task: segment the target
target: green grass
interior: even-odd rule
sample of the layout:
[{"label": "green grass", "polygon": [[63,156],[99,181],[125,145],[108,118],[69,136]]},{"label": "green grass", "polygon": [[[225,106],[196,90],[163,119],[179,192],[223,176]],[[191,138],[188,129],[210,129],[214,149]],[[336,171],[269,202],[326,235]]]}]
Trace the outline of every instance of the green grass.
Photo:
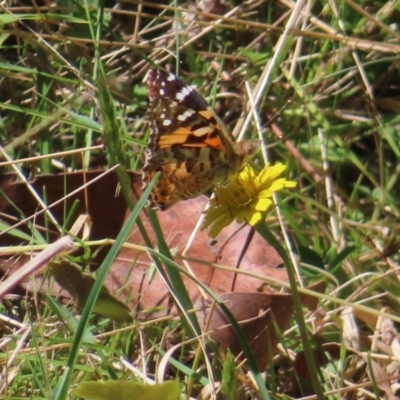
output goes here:
[{"label": "green grass", "polygon": [[[153,256],[152,273],[161,274],[180,307],[178,317],[118,324],[92,311],[107,270],[112,267],[112,252],[97,273],[97,280],[83,310],[50,296],[50,289],[34,288],[34,294],[9,296],[0,303],[1,330],[0,347],[0,397],[11,399],[76,399],[72,391],[80,382],[115,379],[154,382],[159,375],[181,382],[183,396],[196,397],[216,383],[211,398],[219,391],[222,376],[224,398],[233,398],[229,391],[242,390],[250,399],[316,396],[320,398],[340,398],[348,391],[363,398],[388,395],[391,386],[381,383],[397,376],[387,365],[399,357],[390,347],[400,318],[398,268],[400,120],[399,52],[400,48],[399,7],[395,2],[345,2],[313,1],[299,8],[288,9],[288,3],[266,2],[228,2],[226,9],[189,10],[181,4],[120,3],[118,7],[100,8],[94,2],[42,5],[31,2],[0,9],[0,173],[17,172],[23,178],[72,170],[115,167],[123,195],[133,213],[113,245],[122,247],[132,226],[139,231],[143,242],[134,245]],[[263,138],[264,151],[257,154],[253,164],[260,168],[267,162],[285,162],[287,177],[299,183],[297,189],[278,196],[278,207],[268,215],[268,225],[282,249],[286,265],[293,267],[291,285],[265,277],[259,277],[273,288],[293,294],[296,312],[287,331],[282,333],[278,353],[271,357],[265,382],[254,366],[251,354],[246,354],[255,378],[250,378],[236,360],[236,377],[232,375],[232,358],[226,360],[211,341],[200,339],[201,331],[177,264],[182,249],[169,249],[168,233],[161,230],[156,213],[150,212],[148,225],[140,212],[146,201],[134,202],[127,170],[139,170],[144,163],[144,151],[149,133],[146,124],[147,96],[143,79],[150,65],[171,69],[205,96],[238,138]],[[14,257],[30,252],[33,245],[41,246],[50,241],[50,231],[61,233],[75,222],[71,206],[63,211],[69,226],[55,225],[50,212],[39,205],[36,211],[46,215],[44,231],[35,223],[37,215],[20,215],[20,219],[30,217],[28,233],[0,213],[0,237],[8,229],[19,247],[12,248]],[[298,292],[309,292],[304,288],[322,279],[326,282],[325,294],[313,293],[320,301],[314,314],[301,307]],[[296,373],[295,366],[304,349],[313,383],[307,386]],[[96,242],[83,239],[87,254],[76,260],[86,271]],[[0,247],[1,260],[11,259],[9,246]],[[42,191],[36,195],[47,203],[48,192]],[[18,198],[6,199],[18,211]],[[166,365],[163,356],[176,345]],[[302,276],[295,289],[295,274]],[[303,391],[296,392],[293,386],[297,382]]]}]

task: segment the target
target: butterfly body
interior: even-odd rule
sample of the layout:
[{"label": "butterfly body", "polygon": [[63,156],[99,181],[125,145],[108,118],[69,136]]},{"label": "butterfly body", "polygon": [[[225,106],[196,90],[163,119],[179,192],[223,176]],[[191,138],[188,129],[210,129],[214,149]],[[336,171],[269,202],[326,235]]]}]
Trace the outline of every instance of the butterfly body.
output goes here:
[{"label": "butterfly body", "polygon": [[236,143],[234,139],[226,126],[213,111],[205,100],[192,88],[167,71],[155,69],[150,69],[147,78],[147,89],[150,102],[147,116],[151,130],[149,142],[145,153],[146,161],[143,170],[143,182],[145,188],[157,172],[161,173],[159,179],[150,196],[150,206],[164,210],[179,201],[194,198],[207,191],[215,185],[226,183],[229,179],[237,174],[255,153],[260,145],[260,141],[246,141]]}]

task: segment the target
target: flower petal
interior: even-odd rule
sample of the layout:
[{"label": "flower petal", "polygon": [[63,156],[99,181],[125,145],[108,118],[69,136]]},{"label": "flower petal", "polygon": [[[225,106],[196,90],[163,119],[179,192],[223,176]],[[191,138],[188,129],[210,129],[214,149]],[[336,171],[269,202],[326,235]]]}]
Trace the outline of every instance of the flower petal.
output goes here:
[{"label": "flower petal", "polygon": [[271,207],[273,203],[271,199],[272,198],[265,197],[261,197],[261,196],[253,201],[253,208],[258,211],[266,211]]},{"label": "flower petal", "polygon": [[228,225],[235,219],[239,224],[245,221],[251,225],[258,223],[273,204],[272,197],[274,192],[287,188],[296,187],[296,183],[279,177],[285,169],[286,165],[278,163],[273,166],[267,165],[259,172],[247,164],[228,185],[215,187],[215,198],[211,199],[209,208],[204,212],[206,216],[201,229],[211,226],[209,234],[212,237],[216,237],[224,227]]},{"label": "flower petal", "polygon": [[209,236],[213,238],[217,237],[223,228],[229,225],[233,222],[234,218],[234,217],[226,213],[221,216],[216,220],[213,223],[209,232]]},{"label": "flower petal", "polygon": [[250,224],[249,225],[253,226],[257,224],[260,220],[261,222],[262,216],[263,214],[260,212],[255,212],[257,213],[252,213],[252,214],[248,220],[246,221]]}]

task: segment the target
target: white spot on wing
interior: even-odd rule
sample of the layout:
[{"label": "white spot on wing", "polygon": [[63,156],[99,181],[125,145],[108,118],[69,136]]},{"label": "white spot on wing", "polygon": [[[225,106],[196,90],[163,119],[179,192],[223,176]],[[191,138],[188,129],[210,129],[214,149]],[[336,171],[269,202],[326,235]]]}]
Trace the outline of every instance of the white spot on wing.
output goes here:
[{"label": "white spot on wing", "polygon": [[176,79],[175,75],[174,75],[170,73],[167,78],[168,81],[174,81]]},{"label": "white spot on wing", "polygon": [[187,110],[183,113],[183,114],[187,116],[188,117],[189,117],[196,113],[194,110],[190,109],[189,109]]},{"label": "white spot on wing", "polygon": [[160,89],[159,92],[160,95],[163,96],[164,96],[165,92],[164,89]]},{"label": "white spot on wing", "polygon": [[163,126],[167,126],[171,125],[172,121],[167,119],[164,119],[163,122]]},{"label": "white spot on wing", "polygon": [[176,96],[177,100],[182,101],[183,101],[185,97],[189,95],[189,94],[193,89],[191,87],[187,86],[185,87],[183,87],[180,92],[176,93]]},{"label": "white spot on wing", "polygon": [[194,114],[195,114],[195,111],[191,109],[189,109],[177,117],[178,120],[183,122],[184,121],[185,121]]}]

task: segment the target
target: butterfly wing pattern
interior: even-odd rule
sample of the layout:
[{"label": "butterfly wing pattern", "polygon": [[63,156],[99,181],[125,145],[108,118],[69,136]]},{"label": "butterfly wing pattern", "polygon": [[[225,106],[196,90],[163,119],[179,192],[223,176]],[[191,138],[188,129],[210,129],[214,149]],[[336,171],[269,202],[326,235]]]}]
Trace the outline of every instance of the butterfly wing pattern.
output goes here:
[{"label": "butterfly wing pattern", "polygon": [[151,68],[147,76],[147,86],[149,101],[147,116],[151,131],[148,145],[145,152],[145,164],[142,170],[143,186],[147,186],[157,172],[162,173],[149,198],[151,207],[163,210],[168,208],[179,201],[196,197],[210,189],[215,185],[226,183],[231,177],[236,175],[256,152],[260,145],[260,141],[256,140],[245,141],[236,143],[227,127],[214,112],[205,100],[191,87],[180,80],[173,74],[164,70]]}]

